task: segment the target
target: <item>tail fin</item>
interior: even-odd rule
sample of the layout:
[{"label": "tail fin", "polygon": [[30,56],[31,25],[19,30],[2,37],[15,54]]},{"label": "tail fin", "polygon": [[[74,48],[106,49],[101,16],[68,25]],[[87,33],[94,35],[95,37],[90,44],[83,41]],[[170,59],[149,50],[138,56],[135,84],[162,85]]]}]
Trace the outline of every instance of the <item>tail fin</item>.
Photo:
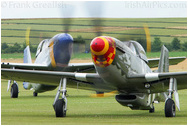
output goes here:
[{"label": "tail fin", "polygon": [[23,60],[25,60],[22,62],[27,63],[32,63],[30,50],[29,43],[29,37],[30,31],[30,27],[27,27],[26,34],[25,38],[26,36],[26,46],[27,46],[24,50],[24,56]]},{"label": "tail fin", "polygon": [[[30,50],[29,45],[24,49],[24,56],[23,60],[25,60],[22,62],[27,63],[32,63]],[[30,83],[26,82],[23,82],[23,87],[26,89],[30,89],[31,87]]]},{"label": "tail fin", "polygon": [[24,50],[24,59],[23,57],[24,63],[32,63],[30,49],[28,45]]},{"label": "tail fin", "polygon": [[167,48],[163,45],[161,49],[161,54],[159,62],[158,71],[156,71],[161,73],[162,72],[169,72],[169,52]]}]

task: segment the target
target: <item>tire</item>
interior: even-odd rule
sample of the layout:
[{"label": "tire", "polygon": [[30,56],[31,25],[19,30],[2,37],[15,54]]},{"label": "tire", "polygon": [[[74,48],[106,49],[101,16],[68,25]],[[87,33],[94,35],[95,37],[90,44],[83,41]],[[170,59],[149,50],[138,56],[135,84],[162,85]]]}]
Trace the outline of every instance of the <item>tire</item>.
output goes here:
[{"label": "tire", "polygon": [[169,99],[166,100],[165,105],[165,116],[168,117],[175,117],[176,109],[175,108],[175,104],[173,100],[169,98]]},{"label": "tire", "polygon": [[56,117],[65,117],[66,115],[65,107],[65,103],[63,99],[58,99],[55,104],[55,109]]},{"label": "tire", "polygon": [[14,83],[13,85],[12,83],[11,90],[11,98],[18,98],[18,87],[16,83]]},{"label": "tire", "polygon": [[37,97],[38,93],[33,92],[33,96],[36,97]]},{"label": "tire", "polygon": [[154,113],[155,111],[154,105],[153,108],[149,110],[149,113]]}]

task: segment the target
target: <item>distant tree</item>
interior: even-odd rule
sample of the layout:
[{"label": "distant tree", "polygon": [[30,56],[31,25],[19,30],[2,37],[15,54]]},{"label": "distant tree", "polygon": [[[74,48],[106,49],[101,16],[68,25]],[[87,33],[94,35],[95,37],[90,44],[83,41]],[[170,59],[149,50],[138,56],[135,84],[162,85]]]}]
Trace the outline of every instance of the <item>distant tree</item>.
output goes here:
[{"label": "distant tree", "polygon": [[29,48],[30,46],[30,50],[32,53],[36,53],[37,49],[37,46],[34,46],[30,44]]},{"label": "distant tree", "polygon": [[22,49],[20,45],[16,42],[13,46],[11,51],[14,53],[16,52],[17,53],[21,52],[21,48]]},{"label": "distant tree", "polygon": [[172,51],[172,47],[171,43],[166,43],[164,44],[166,48],[170,51]]},{"label": "distant tree", "polygon": [[26,43],[24,42],[22,46],[22,50],[24,50],[26,47]]},{"label": "distant tree", "polygon": [[8,44],[4,42],[4,43],[1,44],[1,49],[4,50],[8,48],[9,48]]},{"label": "distant tree", "polygon": [[179,50],[181,47],[180,40],[179,39],[175,37],[172,41],[171,43],[173,51],[174,50]]},{"label": "distant tree", "polygon": [[158,38],[154,38],[154,42],[152,44],[152,52],[157,52],[161,50],[162,43],[160,39],[161,38],[156,37]]},{"label": "distant tree", "polygon": [[73,40],[77,43],[85,43],[85,40],[81,37],[83,36],[78,35],[80,36],[76,36],[78,37]]},{"label": "distant tree", "polygon": [[146,39],[138,38],[140,39],[135,40],[140,43],[146,52],[147,48]]},{"label": "distant tree", "polygon": [[184,42],[181,46],[182,51],[187,51],[187,42]]}]

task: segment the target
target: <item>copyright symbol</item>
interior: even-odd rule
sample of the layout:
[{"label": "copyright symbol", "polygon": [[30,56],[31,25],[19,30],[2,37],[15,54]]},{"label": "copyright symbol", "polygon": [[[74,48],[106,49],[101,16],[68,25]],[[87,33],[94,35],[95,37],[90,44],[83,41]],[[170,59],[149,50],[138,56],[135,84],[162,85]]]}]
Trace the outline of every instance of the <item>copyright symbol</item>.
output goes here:
[{"label": "copyright symbol", "polygon": [[8,5],[7,4],[6,2],[1,2],[1,7],[4,8]]}]

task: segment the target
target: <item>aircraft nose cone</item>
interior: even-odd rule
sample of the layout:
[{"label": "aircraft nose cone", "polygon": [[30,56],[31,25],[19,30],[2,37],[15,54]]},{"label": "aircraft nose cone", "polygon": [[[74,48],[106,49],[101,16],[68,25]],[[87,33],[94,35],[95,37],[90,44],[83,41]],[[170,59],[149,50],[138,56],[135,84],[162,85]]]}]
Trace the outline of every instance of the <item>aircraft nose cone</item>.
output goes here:
[{"label": "aircraft nose cone", "polygon": [[90,45],[90,48],[93,54],[94,53],[96,55],[103,55],[107,52],[109,48],[109,44],[107,40],[101,37],[96,37],[98,38],[93,39]]},{"label": "aircraft nose cone", "polygon": [[106,67],[110,65],[113,61],[115,57],[116,48],[115,43],[115,42],[112,37],[100,36],[102,37],[97,37],[92,40],[90,46],[93,62],[94,62],[96,66],[102,67]]},{"label": "aircraft nose cone", "polygon": [[59,36],[57,36],[58,41],[61,43],[72,43],[73,41],[73,39],[71,35],[65,33],[63,34],[59,34]]}]

